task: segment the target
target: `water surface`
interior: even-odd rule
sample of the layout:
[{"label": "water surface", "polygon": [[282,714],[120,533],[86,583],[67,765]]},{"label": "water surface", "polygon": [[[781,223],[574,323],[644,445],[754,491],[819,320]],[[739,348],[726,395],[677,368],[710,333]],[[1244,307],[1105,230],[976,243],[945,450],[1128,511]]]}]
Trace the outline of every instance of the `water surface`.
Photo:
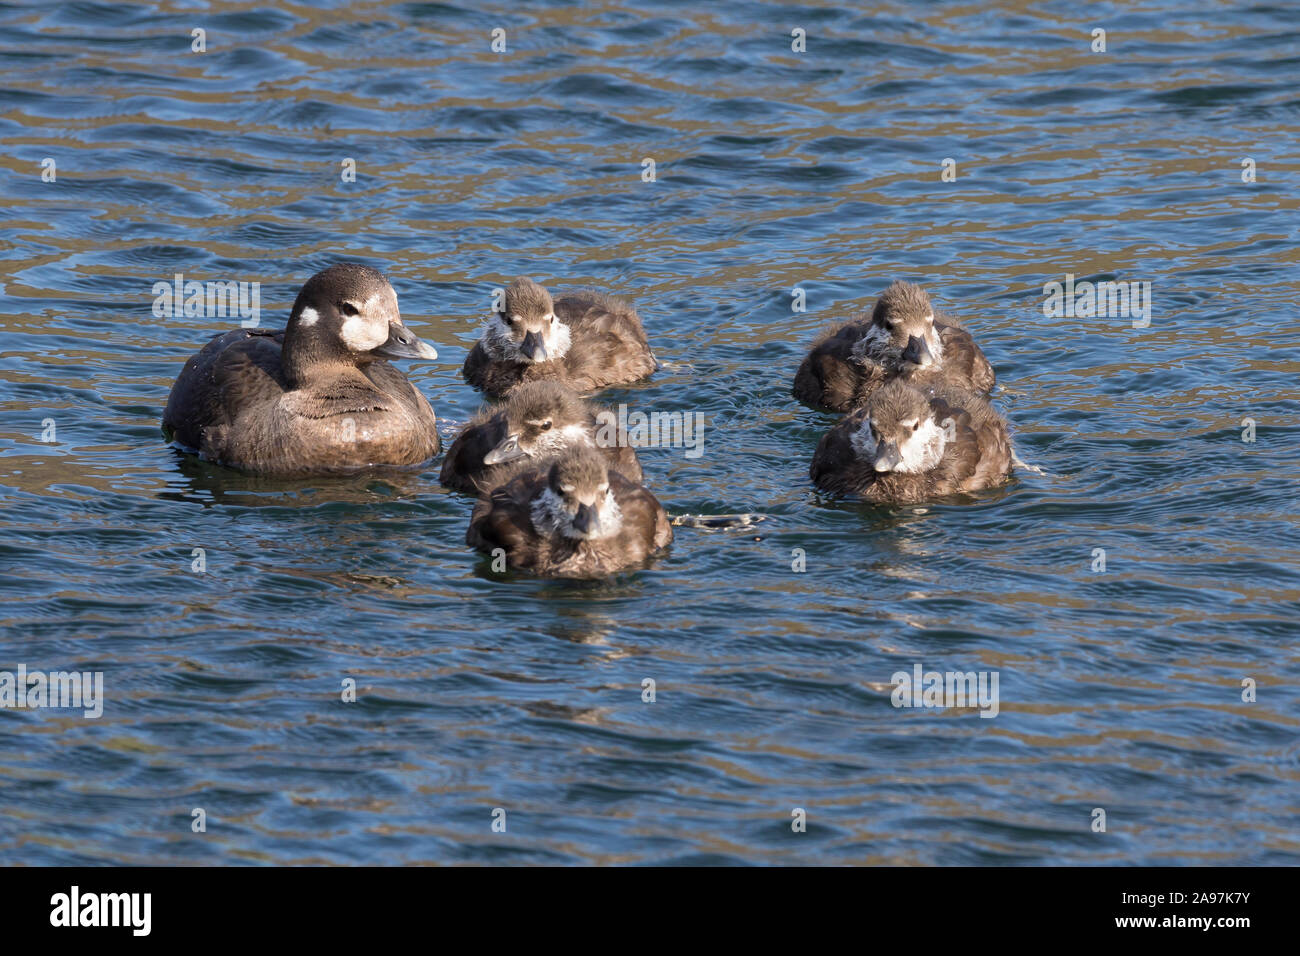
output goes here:
[{"label": "water surface", "polygon": [[[71,711],[0,710],[0,859],[7,863],[630,863],[1155,864],[1300,863],[1300,625],[1298,252],[1300,13],[1286,4],[1006,4],[572,4],[342,3],[332,6],[81,2],[0,7],[0,328],[0,668],[102,670],[108,699],[98,721]],[[260,282],[266,325],[280,325],[302,281],[341,257],[381,267],[395,284],[408,323],[440,347],[440,361],[405,366],[453,433],[479,403],[458,372],[494,288],[523,273],[561,288],[593,284],[634,298],[665,368],[647,384],[603,396],[645,410],[702,411],[708,422],[704,455],[645,451],[647,483],[672,512],[758,511],[770,517],[751,532],[680,531],[671,553],[648,570],[593,584],[494,579],[463,543],[471,501],[437,486],[437,465],[410,477],[273,483],[204,464],[165,445],[158,425],[170,385],[190,354],[231,319],[153,317],[151,286],[172,277]],[[818,494],[806,479],[812,449],[835,418],[798,406],[788,388],[806,344],[832,322],[862,308],[894,277],[920,281],[975,334],[1000,376],[996,403],[1012,422],[1025,470],[1005,490],[922,508],[869,508]],[[895,709],[888,681],[914,666],[1000,673],[1000,714]],[[1045,317],[1042,285],[1066,276],[1152,282],[1152,319]],[[791,832],[792,808],[808,811],[807,833]],[[192,809],[207,811],[207,833],[191,833]],[[339,700],[344,678],[357,680],[357,703]],[[206,53],[190,52],[192,29],[206,29]],[[1091,51],[1093,28],[1107,29],[1107,52]]]}]

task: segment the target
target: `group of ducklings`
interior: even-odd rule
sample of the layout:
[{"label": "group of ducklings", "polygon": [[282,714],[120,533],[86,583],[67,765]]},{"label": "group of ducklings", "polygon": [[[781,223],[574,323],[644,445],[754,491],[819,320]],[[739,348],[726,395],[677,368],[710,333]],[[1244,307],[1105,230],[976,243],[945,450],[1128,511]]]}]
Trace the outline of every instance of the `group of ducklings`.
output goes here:
[{"label": "group of ducklings", "polygon": [[[585,290],[556,298],[529,278],[510,282],[463,366],[465,380],[493,401],[468,422],[447,452],[439,480],[450,489],[477,495],[466,542],[516,569],[550,576],[593,577],[637,566],[672,542],[672,525],[657,498],[641,485],[642,469],[632,446],[597,440],[600,407],[582,397],[601,389],[640,381],[658,367],[639,316],[624,299]],[[316,274],[300,290],[284,330],[240,329],[218,334],[186,363],[169,396],[162,425],[173,441],[217,464],[284,478],[347,474],[370,468],[424,466],[441,451],[436,417],[426,398],[387,359],[436,358],[437,352],[403,325],[394,289],[380,271],[345,262]],[[823,489],[898,504],[986,488],[1007,478],[1012,454],[1006,425],[984,398],[995,382],[992,368],[966,331],[935,321],[929,298],[919,286],[895,281],[880,298],[868,319],[848,322],[818,342],[797,372],[794,395],[811,406],[849,413],[821,439],[810,474]]]},{"label": "group of ducklings", "polygon": [[870,314],[841,325],[816,343],[797,371],[793,393],[804,404],[847,414],[824,435],[814,455],[809,475],[820,488],[880,502],[915,503],[938,497],[981,490],[1001,484],[1010,476],[1014,456],[1006,422],[990,405],[987,397],[995,383],[994,370],[967,330],[936,321],[929,294],[915,284],[895,280],[879,298]]}]

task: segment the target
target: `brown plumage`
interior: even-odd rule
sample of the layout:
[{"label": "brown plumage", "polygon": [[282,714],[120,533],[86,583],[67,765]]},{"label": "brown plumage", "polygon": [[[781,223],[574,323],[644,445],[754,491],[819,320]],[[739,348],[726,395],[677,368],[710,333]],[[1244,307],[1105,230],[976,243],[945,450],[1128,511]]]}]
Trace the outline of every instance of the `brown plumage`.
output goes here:
[{"label": "brown plumage", "polygon": [[462,372],[468,384],[492,397],[501,397],[523,382],[547,379],[559,380],[581,394],[646,378],[657,366],[637,312],[624,300],[593,291],[579,291],[553,300],[547,290],[528,278],[517,278],[507,287],[502,311],[490,315],[484,333],[467,358]]},{"label": "brown plumage", "polygon": [[439,479],[444,486],[463,492],[483,493],[504,483],[522,471],[535,469],[570,447],[580,444],[594,445],[605,458],[609,468],[636,484],[644,477],[634,448],[626,445],[602,445],[597,415],[613,413],[583,399],[560,381],[543,380],[524,383],[511,392],[500,406],[484,406],[465,427],[447,451]]},{"label": "brown plumage", "polygon": [[988,394],[996,382],[993,369],[969,333],[960,327],[935,321],[929,295],[918,285],[895,280],[879,298],[870,317],[858,318],[838,327],[816,342],[796,373],[793,394],[799,401],[814,407],[844,412],[860,407],[876,389],[896,377],[919,387],[942,385]]},{"label": "brown plumage", "polygon": [[413,467],[429,461],[439,450],[435,414],[423,395],[383,357],[436,357],[436,352],[402,324],[394,291],[382,274],[368,267],[341,263],[313,276],[299,292],[285,330],[235,330],[214,336],[185,366],[172,389],[163,417],[163,428],[176,441],[213,462],[260,474],[285,477],[344,474],[376,466]]},{"label": "brown plumage", "polygon": [[599,577],[640,566],[672,542],[672,530],[664,509],[650,492],[608,468],[602,455],[594,449],[581,445],[564,452],[546,468],[526,471],[477,500],[466,537],[467,543],[494,558],[504,555],[507,568],[550,577]]},{"label": "brown plumage", "polygon": [[981,395],[934,385],[924,392],[903,381],[893,381],[876,391],[864,406],[845,417],[824,435],[813,457],[809,475],[820,488],[835,493],[856,495],[868,500],[891,503],[915,503],[949,495],[980,490],[1003,483],[1011,472],[1012,450],[1006,423]]}]

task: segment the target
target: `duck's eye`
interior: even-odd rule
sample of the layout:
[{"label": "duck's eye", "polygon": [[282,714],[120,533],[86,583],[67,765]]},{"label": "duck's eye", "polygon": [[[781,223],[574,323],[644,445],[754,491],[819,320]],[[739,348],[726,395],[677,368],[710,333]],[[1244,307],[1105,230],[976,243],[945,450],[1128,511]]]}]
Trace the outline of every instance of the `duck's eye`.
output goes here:
[{"label": "duck's eye", "polygon": [[541,431],[549,431],[552,427],[552,420],[546,420],[541,423],[540,428]]},{"label": "duck's eye", "polygon": [[915,423],[914,423],[912,427],[912,431],[915,432],[919,429],[919,421]]},{"label": "duck's eye", "polygon": [[554,324],[556,316],[552,313],[547,316],[546,319],[548,322]]},{"label": "duck's eye", "polygon": [[608,485],[607,484],[600,486],[597,490],[599,495],[605,495],[608,491]]},{"label": "duck's eye", "polygon": [[339,309],[340,313],[347,317],[352,317],[359,314],[359,310],[356,305],[351,302],[345,301],[340,304]]}]

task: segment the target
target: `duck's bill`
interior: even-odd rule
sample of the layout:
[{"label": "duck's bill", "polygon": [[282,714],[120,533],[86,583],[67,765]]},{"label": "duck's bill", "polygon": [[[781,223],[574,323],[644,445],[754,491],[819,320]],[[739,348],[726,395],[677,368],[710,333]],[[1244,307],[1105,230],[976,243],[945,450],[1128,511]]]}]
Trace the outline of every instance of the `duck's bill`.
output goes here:
[{"label": "duck's bill", "polygon": [[387,358],[404,359],[422,358],[427,359],[437,359],[437,352],[433,346],[422,340],[404,326],[390,323],[388,339],[378,347],[372,350],[374,354]]},{"label": "duck's bill", "polygon": [[900,451],[895,443],[882,441],[879,445],[873,464],[875,472],[889,472],[895,470],[902,462]]},{"label": "duck's bill", "polygon": [[538,333],[528,332],[525,337],[520,347],[521,354],[531,362],[544,362],[549,356],[542,336]]},{"label": "duck's bill", "polygon": [[525,452],[519,448],[519,434],[512,434],[507,437],[484,456],[484,465],[494,465],[518,459],[525,456]]},{"label": "duck's bill", "polygon": [[591,535],[599,529],[600,521],[598,514],[593,506],[580,503],[572,521],[573,528],[582,535]]},{"label": "duck's bill", "polygon": [[907,346],[902,354],[904,362],[924,368],[930,367],[935,364],[935,357],[927,341],[923,338],[916,336],[911,336]]}]

